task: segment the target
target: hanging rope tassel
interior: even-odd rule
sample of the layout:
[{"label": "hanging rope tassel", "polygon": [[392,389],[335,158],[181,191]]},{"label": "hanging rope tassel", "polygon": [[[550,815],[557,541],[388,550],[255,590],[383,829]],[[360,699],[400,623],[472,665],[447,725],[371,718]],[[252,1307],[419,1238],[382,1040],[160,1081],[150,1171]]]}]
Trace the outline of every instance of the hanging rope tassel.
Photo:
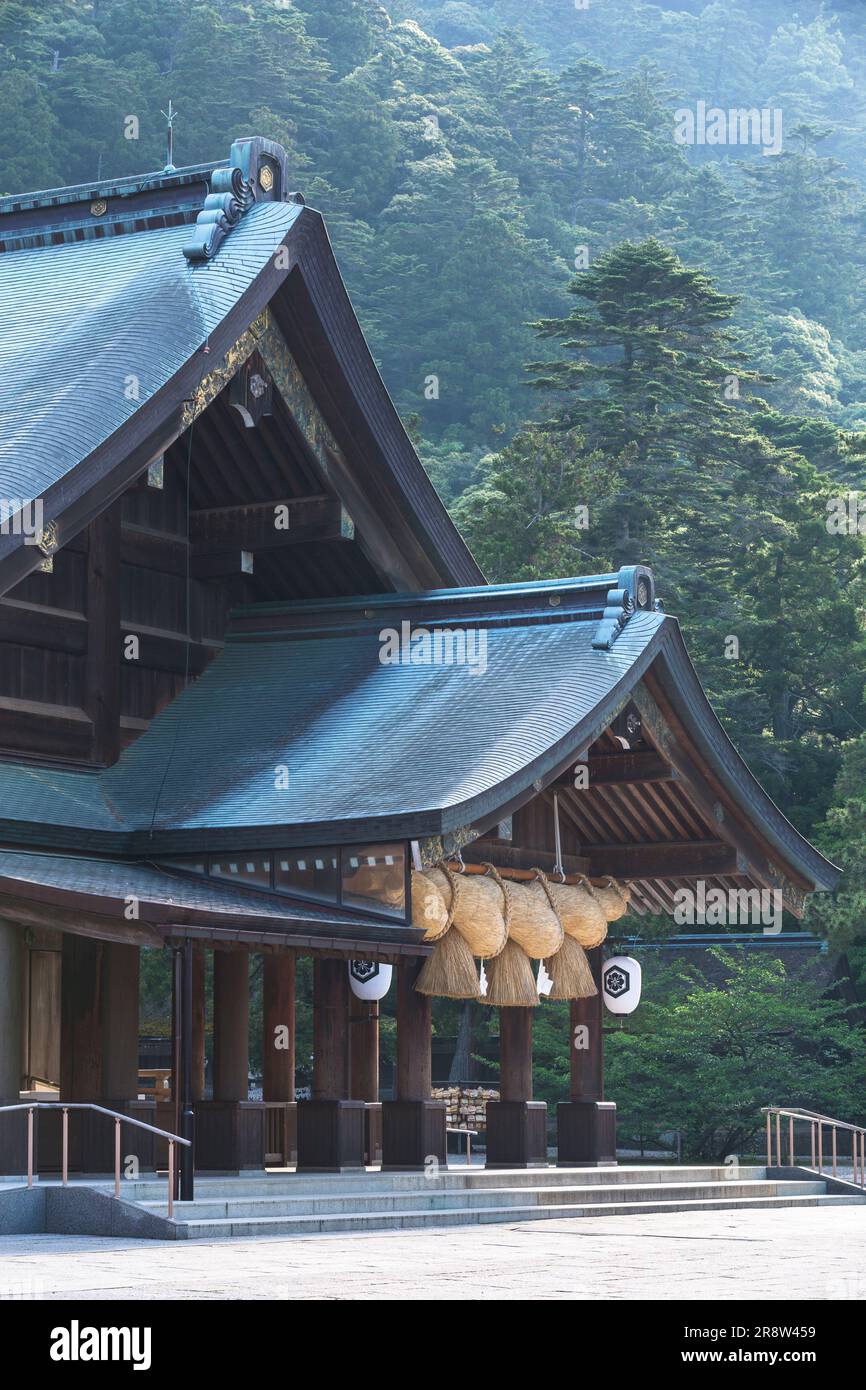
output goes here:
[{"label": "hanging rope tassel", "polygon": [[[552,987],[547,997],[554,1001],[587,998],[597,994],[597,989],[585,951],[577,940],[563,932],[561,943],[558,950],[545,958],[544,966],[552,982]],[[549,882],[545,874],[539,868],[536,878],[546,894],[551,907],[561,925],[554,885]]]},{"label": "hanging rope tassel", "polygon": [[469,947],[459,932],[452,928],[437,942],[432,953],[425,961],[415,985],[416,990],[422,994],[455,999],[478,999],[480,995],[479,978],[474,958]]},{"label": "hanging rope tassel", "polygon": [[547,997],[552,1001],[588,998],[597,994],[597,989],[585,951],[578,941],[566,934],[559,951],[544,961],[545,968],[552,981],[552,987]]},{"label": "hanging rope tassel", "polygon": [[445,892],[448,910],[444,934],[439,937],[431,955],[427,957],[415,985],[416,990],[422,994],[453,999],[478,999],[480,995],[480,984],[475,962],[470,948],[460,933],[453,925],[454,916],[459,904],[461,889],[460,877],[445,867]]},{"label": "hanging rope tassel", "polygon": [[483,999],[484,1004],[505,1007],[536,1007],[539,1002],[535,978],[529,958],[520,946],[513,940],[507,940],[503,950],[495,957],[485,962],[485,970],[487,978],[487,992]]}]

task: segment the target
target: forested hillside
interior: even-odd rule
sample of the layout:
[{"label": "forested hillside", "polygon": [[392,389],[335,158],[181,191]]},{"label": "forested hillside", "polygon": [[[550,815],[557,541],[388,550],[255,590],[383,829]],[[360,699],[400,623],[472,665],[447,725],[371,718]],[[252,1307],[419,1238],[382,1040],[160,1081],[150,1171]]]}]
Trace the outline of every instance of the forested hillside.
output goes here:
[{"label": "forested hillside", "polygon": [[[865,727],[864,540],[848,522],[827,528],[838,498],[859,487],[866,471],[866,7],[858,0],[790,6],[781,0],[647,5],[638,1],[394,0],[384,7],[373,0],[40,0],[40,4],[0,2],[0,193],[159,168],[164,160],[164,106],[175,101],[177,163],[224,157],[232,137],[258,131],[286,144],[298,188],[325,213],[342,267],[381,370],[439,488],[492,580],[587,571],[638,559],[653,563],[668,609],[679,616],[705,685],[754,770],[796,824],[852,858],[850,883],[866,882],[865,855],[840,826],[863,826],[856,807]],[[678,142],[676,112],[702,104],[779,112],[778,146]],[[865,897],[826,919],[854,937]],[[826,822],[846,744],[850,750],[838,807]]]}]

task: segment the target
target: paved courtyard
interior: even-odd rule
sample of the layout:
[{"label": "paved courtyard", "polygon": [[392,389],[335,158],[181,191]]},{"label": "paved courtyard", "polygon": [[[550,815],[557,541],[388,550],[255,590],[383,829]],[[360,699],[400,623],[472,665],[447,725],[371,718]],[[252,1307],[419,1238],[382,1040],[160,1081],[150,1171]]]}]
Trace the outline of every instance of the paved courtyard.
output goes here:
[{"label": "paved courtyard", "polygon": [[135,1242],[86,1237],[40,1236],[0,1237],[0,1299],[121,1299],[464,1300],[659,1299],[709,1300],[863,1299],[866,1295],[866,1205],[820,1209],[689,1213],[544,1221],[434,1230],[193,1243]]}]

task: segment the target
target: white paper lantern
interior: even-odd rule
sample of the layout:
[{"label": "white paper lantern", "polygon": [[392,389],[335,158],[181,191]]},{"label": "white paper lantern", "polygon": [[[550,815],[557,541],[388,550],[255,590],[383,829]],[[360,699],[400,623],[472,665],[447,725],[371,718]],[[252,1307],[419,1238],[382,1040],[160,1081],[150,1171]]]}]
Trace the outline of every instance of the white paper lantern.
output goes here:
[{"label": "white paper lantern", "polygon": [[602,995],[604,1003],[609,1012],[616,1015],[629,1015],[635,1010],[640,1000],[641,992],[642,972],[640,963],[636,959],[626,956],[614,956],[605,961],[602,968]]},{"label": "white paper lantern", "polygon": [[393,969],[392,965],[369,960],[349,960],[348,965],[351,990],[356,997],[366,1000],[380,1000],[387,994],[392,982]]}]

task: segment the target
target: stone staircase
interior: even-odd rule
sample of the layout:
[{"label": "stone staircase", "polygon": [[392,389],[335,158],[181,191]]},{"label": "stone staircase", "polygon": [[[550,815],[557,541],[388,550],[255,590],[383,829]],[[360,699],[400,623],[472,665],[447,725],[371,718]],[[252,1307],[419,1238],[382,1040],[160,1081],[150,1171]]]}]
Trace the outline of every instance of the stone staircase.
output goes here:
[{"label": "stone staircase", "polygon": [[[454,1167],[437,1175],[364,1173],[341,1175],[304,1175],[284,1174],[197,1179],[195,1201],[175,1203],[172,1234],[179,1239],[241,1238],[391,1230],[527,1220],[750,1208],[762,1209],[864,1203],[866,1196],[827,1181],[808,1175],[769,1177],[764,1167],[741,1167],[735,1176],[725,1167],[634,1167],[595,1169],[546,1169],[502,1171]],[[123,1183],[123,1201],[165,1222],[167,1211],[164,1180],[142,1180]]]}]

